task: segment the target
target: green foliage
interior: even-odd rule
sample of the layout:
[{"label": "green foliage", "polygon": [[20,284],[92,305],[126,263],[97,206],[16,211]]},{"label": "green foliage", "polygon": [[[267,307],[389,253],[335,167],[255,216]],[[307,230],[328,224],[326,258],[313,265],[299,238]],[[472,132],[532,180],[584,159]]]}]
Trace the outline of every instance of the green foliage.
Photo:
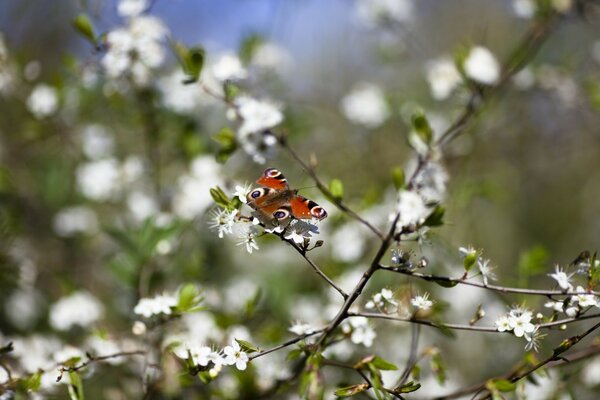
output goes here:
[{"label": "green foliage", "polygon": [[395,388],[393,392],[397,394],[410,393],[416,391],[421,387],[421,384],[413,381],[409,382]]},{"label": "green foliage", "polygon": [[339,397],[350,397],[363,392],[369,389],[369,385],[365,383],[360,383],[362,384],[356,384],[342,388],[339,389],[334,392],[335,395]]},{"label": "green foliage", "polygon": [[205,61],[205,50],[202,46],[187,47],[181,43],[175,42],[173,46],[175,53],[184,72],[187,76],[183,83],[188,84],[194,83],[198,81],[200,77]]},{"label": "green foliage", "polygon": [[258,347],[256,347],[249,342],[244,340],[239,339],[235,339],[238,344],[239,344],[241,349],[245,352],[249,354],[252,353],[257,352],[259,351]]},{"label": "green foliage", "polygon": [[83,400],[85,399],[83,386],[83,382],[80,375],[77,371],[69,371],[70,384],[68,385],[68,389],[69,395],[71,400]]},{"label": "green foliage", "polygon": [[87,14],[82,13],[77,16],[73,21],[73,25],[75,29],[95,47],[98,47],[97,35],[93,26],[92,22]]},{"label": "green foliage", "polygon": [[201,292],[196,285],[188,283],[181,287],[180,291],[179,289],[178,303],[175,308],[175,311],[182,313],[191,313],[199,311],[204,309],[204,307],[200,305],[204,298],[201,294]]},{"label": "green foliage", "polygon": [[419,110],[413,114],[411,120],[414,131],[422,141],[424,143],[427,145],[431,144],[433,137],[433,131],[425,114],[422,110]]},{"label": "green foliage", "polygon": [[445,208],[439,205],[434,208],[434,209],[431,213],[426,219],[423,225],[425,226],[434,227],[438,227],[443,225],[444,223],[443,219],[445,214]]},{"label": "green foliage", "polygon": [[218,162],[225,163],[233,153],[237,150],[238,146],[237,140],[234,132],[228,127],[224,127],[212,137],[220,146],[216,157]]},{"label": "green foliage", "polygon": [[342,181],[338,179],[332,179],[329,185],[329,190],[331,194],[335,200],[340,200],[343,198],[344,192],[344,187]]},{"label": "green foliage", "polygon": [[519,255],[519,259],[517,265],[519,280],[520,285],[526,286],[530,277],[546,272],[549,258],[548,252],[544,246],[540,245],[536,245],[524,251]]},{"label": "green foliage", "polygon": [[262,46],[265,41],[264,37],[261,35],[256,33],[252,33],[243,39],[239,48],[238,54],[240,59],[244,64],[249,64],[257,50]]},{"label": "green foliage", "polygon": [[433,373],[440,385],[444,385],[446,381],[446,371],[447,369],[439,351],[440,350],[433,351],[430,361],[430,367]]},{"label": "green foliage", "polygon": [[218,187],[211,188],[210,191],[211,196],[215,202],[218,206],[227,210],[230,211],[240,208],[241,204],[240,200],[236,197],[232,199],[229,198],[221,188],[217,186]]},{"label": "green foliage", "polygon": [[399,190],[405,187],[406,182],[405,181],[406,179],[404,170],[400,167],[395,167],[392,171],[392,178],[394,185],[397,190]]}]

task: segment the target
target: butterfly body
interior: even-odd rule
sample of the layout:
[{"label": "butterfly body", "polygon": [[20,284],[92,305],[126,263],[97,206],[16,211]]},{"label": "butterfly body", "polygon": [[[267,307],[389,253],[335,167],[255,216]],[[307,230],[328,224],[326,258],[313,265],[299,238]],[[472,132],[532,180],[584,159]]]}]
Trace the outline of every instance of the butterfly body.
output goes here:
[{"label": "butterfly body", "polygon": [[274,168],[267,168],[256,182],[263,187],[251,190],[247,196],[247,204],[259,213],[265,221],[279,223],[291,218],[304,219],[308,219],[315,218],[320,220],[326,218],[327,212],[321,207],[313,201],[306,198],[298,194],[298,190],[290,188],[284,175],[278,170]]}]

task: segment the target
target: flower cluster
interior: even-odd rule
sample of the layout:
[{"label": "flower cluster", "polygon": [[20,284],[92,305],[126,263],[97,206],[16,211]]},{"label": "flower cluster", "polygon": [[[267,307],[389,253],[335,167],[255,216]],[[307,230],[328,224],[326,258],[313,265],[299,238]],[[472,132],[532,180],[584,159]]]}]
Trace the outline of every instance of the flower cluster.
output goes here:
[{"label": "flower cluster", "polygon": [[539,340],[544,336],[539,333],[539,327],[532,323],[533,316],[532,312],[521,307],[513,307],[507,314],[503,315],[496,319],[495,324],[499,332],[508,332],[512,331],[516,337],[524,337],[528,343],[525,348],[526,350],[533,349],[537,350]]},{"label": "flower cluster", "polygon": [[[373,309],[375,308],[385,313],[392,312],[398,307],[398,302],[394,298],[393,292],[390,289],[384,288],[381,291],[373,295],[371,299],[365,304],[365,308],[369,309]],[[389,307],[392,310],[388,310]]]},{"label": "flower cluster", "polygon": [[168,293],[165,293],[154,296],[153,298],[141,298],[134,308],[134,313],[142,316],[146,318],[149,318],[156,315],[171,315],[173,311],[172,309],[177,305],[178,299],[174,296]]},{"label": "flower cluster", "polygon": [[[570,317],[575,317],[582,313],[589,307],[600,307],[600,303],[597,297],[594,295],[586,293],[586,292],[582,286],[577,286],[574,291],[578,293],[578,294],[570,296],[563,300],[551,300],[546,302],[544,306],[553,310],[556,312],[563,312]],[[572,290],[571,286],[568,290]]]},{"label": "flower cluster", "polygon": [[243,351],[239,343],[234,339],[230,345],[226,346],[220,351],[198,343],[192,343],[180,344],[173,349],[174,354],[179,358],[189,360],[195,366],[201,367],[208,371],[210,378],[214,378],[221,372],[223,365],[235,365],[238,370],[245,370],[249,361],[247,353]]},{"label": "flower cluster", "polygon": [[459,253],[464,261],[465,268],[468,270],[474,264],[476,264],[483,281],[484,285],[488,285],[489,281],[498,279],[493,271],[495,267],[490,264],[492,262],[488,259],[481,258],[481,251],[476,251],[473,247],[469,246],[467,247],[459,247]]},{"label": "flower cluster", "polygon": [[345,322],[341,324],[342,330],[345,334],[350,336],[350,340],[355,344],[361,344],[367,347],[372,347],[373,342],[377,335],[375,331],[370,324],[368,319],[364,317],[354,317],[344,321]]},{"label": "flower cluster", "polygon": [[119,5],[120,14],[128,18],[126,26],[110,31],[105,38],[108,49],[101,62],[108,76],[114,78],[129,76],[136,85],[145,86],[151,83],[152,71],[161,66],[165,59],[166,55],[162,42],[169,31],[160,19],[155,17],[141,14],[147,8],[143,1],[122,0]]}]

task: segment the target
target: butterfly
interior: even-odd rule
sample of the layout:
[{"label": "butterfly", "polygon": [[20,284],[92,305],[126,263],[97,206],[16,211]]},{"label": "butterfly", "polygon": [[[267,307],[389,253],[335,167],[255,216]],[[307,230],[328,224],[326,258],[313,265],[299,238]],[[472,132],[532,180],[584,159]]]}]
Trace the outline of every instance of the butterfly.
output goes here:
[{"label": "butterfly", "polygon": [[327,217],[327,212],[321,207],[313,201],[299,195],[297,189],[290,189],[287,180],[281,172],[275,168],[267,168],[256,182],[263,187],[254,189],[249,192],[247,196],[247,204],[252,208],[257,211],[264,221],[278,224],[292,217],[299,219],[308,219],[315,218],[321,220]]}]

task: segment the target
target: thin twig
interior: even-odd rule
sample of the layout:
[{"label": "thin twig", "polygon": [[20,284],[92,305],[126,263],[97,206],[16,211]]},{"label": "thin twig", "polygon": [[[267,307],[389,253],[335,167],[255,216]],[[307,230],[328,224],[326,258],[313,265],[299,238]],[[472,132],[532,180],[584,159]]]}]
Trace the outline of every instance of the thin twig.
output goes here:
[{"label": "thin twig", "polygon": [[405,268],[379,265],[381,269],[418,278],[427,281],[442,282],[456,284],[467,285],[504,293],[514,293],[526,295],[555,296],[566,295],[564,296],[586,295],[590,294],[600,296],[600,292],[595,291],[583,292],[568,291],[548,290],[528,289],[491,285],[467,280],[463,278],[454,278],[430,274],[425,274],[412,271]]},{"label": "thin twig", "polygon": [[103,356],[90,356],[88,353],[88,360],[78,365],[70,367],[60,366],[59,371],[59,375],[56,380],[56,382],[60,382],[65,372],[75,372],[80,370],[95,362],[100,362],[119,357],[129,356],[136,355],[146,355],[147,352],[144,350],[135,350],[133,351],[125,351]]},{"label": "thin twig", "polygon": [[296,337],[282,343],[274,347],[251,354],[248,356],[250,360],[254,359],[284,348],[301,341],[308,337],[315,335],[319,333],[323,332],[324,329],[320,329]]}]

